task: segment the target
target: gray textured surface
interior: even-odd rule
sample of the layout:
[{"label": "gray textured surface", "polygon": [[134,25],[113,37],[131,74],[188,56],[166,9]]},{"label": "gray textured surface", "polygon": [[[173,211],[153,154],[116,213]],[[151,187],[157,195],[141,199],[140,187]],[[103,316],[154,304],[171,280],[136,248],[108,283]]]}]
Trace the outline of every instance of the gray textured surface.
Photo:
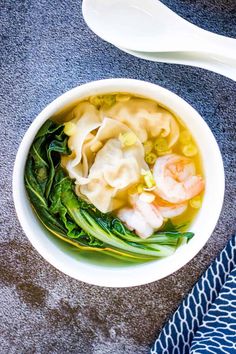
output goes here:
[{"label": "gray textured surface", "polygon": [[[236,84],[229,80],[218,75],[200,69],[147,62],[131,57],[97,38],[85,25],[81,16],[80,1],[64,0],[1,0],[1,72],[0,76],[1,94],[0,108],[1,114],[1,174],[0,178],[1,200],[1,268],[0,272],[1,284],[0,333],[1,337],[0,352],[4,354],[50,353],[103,354],[138,354],[147,353],[150,346],[161,327],[210,262],[224,245],[235,229],[235,174],[236,170],[235,151],[235,106]],[[28,126],[45,105],[70,88],[90,80],[111,77],[126,77],[137,78],[157,83],[177,93],[195,107],[209,124],[220,146],[223,155],[226,173],[226,191],[224,207],[216,230],[203,250],[183,269],[163,280],[146,286],[127,289],[108,289],[87,285],[69,278],[46,263],[32,247],[23,233],[15,215],[11,192],[11,177],[13,164],[17,148]],[[236,36],[236,0],[165,0],[164,2],[184,17],[201,26],[229,36]]]}]

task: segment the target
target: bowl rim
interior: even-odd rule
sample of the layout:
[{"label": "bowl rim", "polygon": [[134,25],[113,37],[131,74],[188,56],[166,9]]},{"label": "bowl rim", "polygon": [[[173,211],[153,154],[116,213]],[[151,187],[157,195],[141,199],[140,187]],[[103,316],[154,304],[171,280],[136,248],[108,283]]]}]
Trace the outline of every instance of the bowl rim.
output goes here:
[{"label": "bowl rim", "polygon": [[[16,155],[12,179],[13,197],[16,213],[24,232],[31,243],[41,256],[56,268],[66,274],[76,279],[90,284],[109,287],[128,287],[146,284],[163,278],[173,273],[181,268],[189,262],[202,248],[206,243],[211,235],[217,223],[223,205],[225,185],[225,177],[222,157],[217,143],[210,129],[205,121],[193,107],[180,97],[174,93],[156,84],[140,80],[124,78],[113,78],[94,81],[80,85],[66,92],[47,105],[37,116],[33,121],[27,130],[20,144]],[[204,237],[197,240],[194,237],[189,244],[179,247],[173,255],[166,258],[173,261],[166,263],[166,268],[161,260],[157,260],[139,265],[129,266],[129,270],[122,268],[103,267],[99,268],[95,265],[83,264],[78,259],[78,268],[72,270],[67,258],[63,258],[63,254],[60,251],[60,257],[48,250],[46,245],[37,237],[37,232],[33,233],[30,224],[30,219],[23,206],[29,202],[22,193],[24,188],[24,168],[28,151],[37,132],[43,123],[51,116],[68,104],[78,99],[82,99],[91,95],[99,94],[111,92],[129,92],[135,94],[139,94],[148,97],[158,96],[161,104],[166,99],[171,101],[168,106],[171,111],[174,111],[182,118],[177,112],[183,110],[192,117],[191,120],[201,127],[202,131],[209,139],[209,145],[214,153],[211,160],[218,166],[217,171],[217,199],[214,200],[214,208],[213,217],[209,219],[207,224],[203,231]],[[159,267],[154,266],[158,261]],[[64,259],[65,264],[59,260]],[[118,87],[117,91],[111,88],[113,88]],[[188,250],[184,252],[186,246]],[[35,220],[31,222],[36,222],[36,215]]]}]

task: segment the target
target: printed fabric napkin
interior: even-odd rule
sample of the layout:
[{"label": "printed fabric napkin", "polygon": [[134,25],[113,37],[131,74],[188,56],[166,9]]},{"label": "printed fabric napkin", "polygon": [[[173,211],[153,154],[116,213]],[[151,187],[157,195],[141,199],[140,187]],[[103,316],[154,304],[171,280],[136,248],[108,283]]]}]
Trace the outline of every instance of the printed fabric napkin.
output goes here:
[{"label": "printed fabric napkin", "polygon": [[234,235],[227,245],[211,265],[201,277],[192,290],[187,296],[169,321],[164,327],[151,350],[151,354],[226,354],[236,354],[236,236]]}]

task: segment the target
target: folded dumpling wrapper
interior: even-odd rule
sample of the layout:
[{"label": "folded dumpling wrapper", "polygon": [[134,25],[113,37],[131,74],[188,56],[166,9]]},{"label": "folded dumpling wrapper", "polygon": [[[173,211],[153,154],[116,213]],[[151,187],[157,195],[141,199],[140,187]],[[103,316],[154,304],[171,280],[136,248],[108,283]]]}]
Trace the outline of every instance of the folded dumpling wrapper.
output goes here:
[{"label": "folded dumpling wrapper", "polygon": [[[63,160],[63,164],[66,168],[71,178],[75,179],[76,189],[76,194],[85,196],[96,208],[103,212],[111,211],[122,206],[124,202],[124,191],[131,186],[139,181],[140,177],[140,172],[142,168],[147,170],[148,166],[144,159],[144,149],[142,144],[139,139],[131,146],[124,148],[118,138],[120,134],[132,132],[129,127],[117,120],[106,117],[102,119],[99,113],[96,109],[92,109],[90,104],[86,103],[89,111],[86,115],[82,109],[73,121],[76,125],[75,133],[68,139],[68,144],[73,154]],[[101,145],[100,149],[94,154],[92,147],[99,142]],[[95,129],[98,129],[94,134]]]},{"label": "folded dumpling wrapper", "polygon": [[90,169],[88,177],[88,183],[80,186],[80,192],[88,198],[92,204],[96,206],[100,211],[105,212],[111,211],[122,206],[123,202],[121,198],[119,198],[119,192],[139,182],[141,168],[145,168],[144,155],[142,160],[141,157],[143,155],[142,148],[138,143],[134,145],[123,149],[120,140],[116,138],[110,139],[106,142],[101,150],[97,152],[94,162]]},{"label": "folded dumpling wrapper", "polygon": [[168,111],[161,107],[155,102],[147,99],[139,98],[132,98],[125,102],[117,102],[111,107],[105,110],[105,114],[110,117],[114,119],[118,120],[128,126],[137,136],[142,143],[146,141],[150,137],[154,138],[160,135],[167,138],[169,149],[175,144],[178,139],[179,135],[179,127],[173,115]]},{"label": "folded dumpling wrapper", "polygon": [[62,158],[62,165],[65,166],[68,171],[69,175],[72,179],[76,179],[77,181],[84,176],[83,166],[81,163],[82,153],[82,149],[83,145],[91,134],[91,132],[98,128],[98,127],[102,125],[102,118],[101,113],[97,110],[95,106],[87,102],[83,102],[76,107],[72,112],[73,116],[73,120],[72,121],[75,125],[74,133],[68,140],[68,145],[73,154]]}]

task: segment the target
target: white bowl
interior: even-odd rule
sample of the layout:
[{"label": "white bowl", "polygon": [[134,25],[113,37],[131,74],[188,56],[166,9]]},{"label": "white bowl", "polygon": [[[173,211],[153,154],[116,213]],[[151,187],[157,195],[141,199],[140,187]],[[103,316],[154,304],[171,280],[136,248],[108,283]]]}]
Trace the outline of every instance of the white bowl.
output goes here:
[{"label": "white bowl", "polygon": [[[224,171],[222,159],[218,146],[210,129],[200,115],[185,101],[173,93],[157,85],[142,81],[127,79],[110,79],[92,82],[77,87],[67,92],[48,105],[35,119],[27,131],[21,143],[16,157],[13,175],[13,194],[16,211],[23,229],[28,238],[39,253],[50,263],[59,270],[76,279],[95,285],[114,287],[126,287],[140,285],[155,281],[167,276],[181,268],[195,256],[205,244],[211,235],[219,217],[223,202],[224,192]],[[127,92],[148,97],[157,101],[168,108],[179,117],[187,125],[198,144],[202,157],[206,183],[205,193],[202,207],[199,212],[190,229],[195,235],[188,244],[179,247],[172,256],[142,264],[120,264],[116,262],[104,263],[83,256],[47,232],[37,219],[29,203],[24,185],[24,168],[29,149],[37,132],[43,123],[59,110],[76,100],[92,95],[109,93],[110,92]]]}]

